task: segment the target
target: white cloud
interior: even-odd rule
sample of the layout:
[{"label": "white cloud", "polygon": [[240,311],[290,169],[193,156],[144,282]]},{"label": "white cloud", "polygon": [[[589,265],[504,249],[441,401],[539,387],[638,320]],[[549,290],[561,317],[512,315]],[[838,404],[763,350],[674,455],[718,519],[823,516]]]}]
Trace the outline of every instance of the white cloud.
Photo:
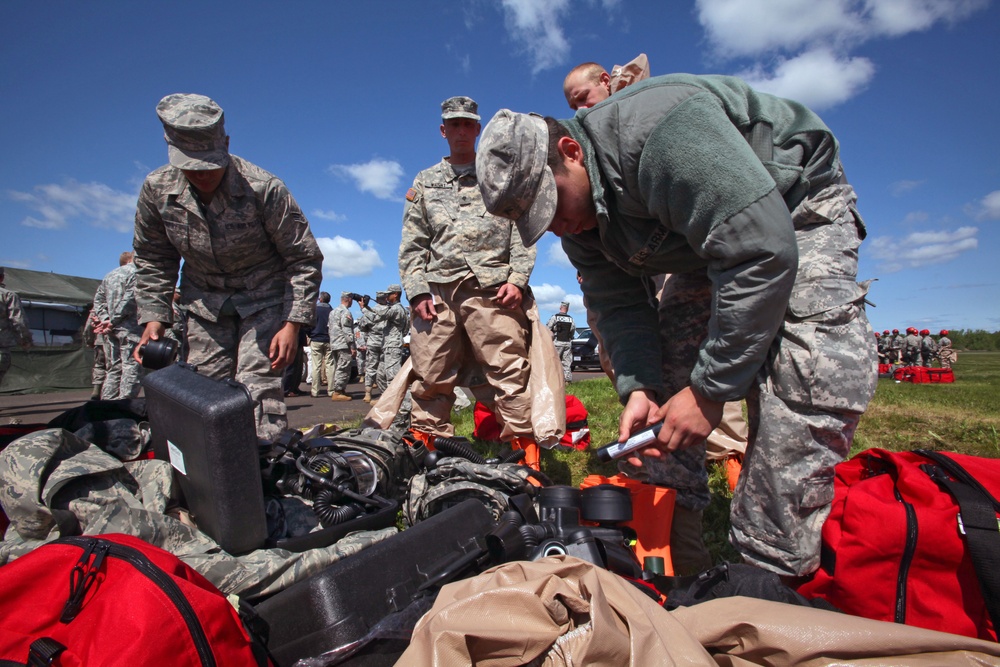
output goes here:
[{"label": "white cloud", "polygon": [[31,192],[8,191],[8,198],[23,204],[34,211],[36,215],[26,217],[21,223],[25,226],[43,229],[64,229],[78,219],[96,227],[126,233],[133,232],[137,198],[136,194],[119,191],[101,183],[81,183],[71,179],[63,184],[49,184],[36,186]]},{"label": "white cloud", "polygon": [[561,303],[565,301],[570,304],[569,312],[577,320],[577,326],[586,326],[586,315],[581,294],[569,294],[564,287],[544,283],[540,285],[531,285],[532,292],[542,319],[547,321],[549,316],[558,312]]},{"label": "white cloud", "polygon": [[793,50],[807,44],[837,40],[859,33],[862,29],[861,23],[849,10],[850,0],[697,0],[697,15],[717,53],[726,57],[751,56],[769,52]]},{"label": "white cloud", "polygon": [[532,68],[533,74],[565,64],[569,56],[570,46],[559,23],[561,16],[570,10],[569,0],[502,0],[505,23],[509,37],[526,51],[533,63]]},{"label": "white cloud", "polygon": [[788,59],[780,59],[775,67],[770,72],[759,65],[740,74],[753,88],[779,96],[796,100],[816,110],[825,109],[848,100],[866,87],[874,77],[875,67],[871,61],[862,57],[848,58],[839,57],[829,50],[818,49],[803,53]]},{"label": "white cloud", "polygon": [[976,219],[983,220],[989,219],[994,220],[1000,220],[1000,190],[996,190],[987,195],[974,206],[972,208],[972,214]]},{"label": "white cloud", "polygon": [[888,273],[952,261],[962,253],[974,250],[978,247],[978,227],[963,227],[953,230],[914,232],[901,239],[890,237],[880,237],[871,240],[867,247],[872,256],[881,261],[881,269]]},{"label": "white cloud", "polygon": [[397,197],[404,171],[399,162],[375,158],[366,163],[346,165],[331,165],[328,169],[329,173],[354,181],[355,186],[361,191],[371,194],[379,199],[392,200]]},{"label": "white cloud", "polygon": [[372,241],[358,242],[338,235],[331,238],[321,237],[316,239],[324,255],[323,270],[324,277],[340,278],[350,276],[363,276],[370,275],[374,269],[384,266]]},{"label": "white cloud", "polygon": [[850,56],[850,50],[872,39],[899,37],[911,32],[927,30],[939,22],[954,23],[989,5],[989,0],[696,0],[696,13],[716,54],[724,59],[749,58],[756,61],[743,75],[766,91],[800,100],[817,108],[829,107],[845,101],[865,88],[874,76],[875,66],[869,59]]},{"label": "white cloud", "polygon": [[341,222],[346,220],[347,216],[336,212],[332,210],[315,209],[309,216],[311,218],[335,222]]},{"label": "white cloud", "polygon": [[556,240],[555,242],[550,243],[546,251],[547,260],[548,264],[554,265],[573,270],[573,266],[563,249],[560,241]]},{"label": "white cloud", "polygon": [[893,182],[890,187],[890,191],[893,196],[899,197],[920,187],[926,181],[920,180],[904,180],[906,179]]},{"label": "white cloud", "polygon": [[926,222],[930,217],[928,213],[924,211],[912,211],[904,216],[902,223],[905,225],[913,225],[911,224]]},{"label": "white cloud", "polygon": [[865,10],[871,21],[871,29],[874,33],[892,36],[902,35],[910,32],[926,30],[939,21],[951,23],[964,19],[973,13],[989,5],[989,0],[865,0]]}]

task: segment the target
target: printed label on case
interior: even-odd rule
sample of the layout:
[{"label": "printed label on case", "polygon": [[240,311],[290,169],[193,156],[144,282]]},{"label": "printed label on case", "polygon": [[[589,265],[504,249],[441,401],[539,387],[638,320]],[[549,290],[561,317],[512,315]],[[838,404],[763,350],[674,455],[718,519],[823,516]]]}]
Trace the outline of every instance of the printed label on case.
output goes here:
[{"label": "printed label on case", "polygon": [[171,465],[182,474],[186,476],[186,470],[183,453],[175,444],[168,440],[167,441],[167,446]]}]

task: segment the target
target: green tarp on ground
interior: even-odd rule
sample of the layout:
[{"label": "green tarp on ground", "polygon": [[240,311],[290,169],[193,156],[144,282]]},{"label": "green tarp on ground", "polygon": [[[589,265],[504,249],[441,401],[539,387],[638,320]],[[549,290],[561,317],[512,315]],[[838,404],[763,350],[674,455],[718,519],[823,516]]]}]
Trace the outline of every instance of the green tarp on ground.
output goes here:
[{"label": "green tarp on ground", "polygon": [[6,288],[18,294],[32,330],[34,346],[27,352],[16,349],[11,351],[12,364],[0,387],[0,395],[38,393],[91,387],[91,372],[94,352],[82,343],[82,330],[100,280],[88,278],[12,268],[7,267],[5,281]]}]

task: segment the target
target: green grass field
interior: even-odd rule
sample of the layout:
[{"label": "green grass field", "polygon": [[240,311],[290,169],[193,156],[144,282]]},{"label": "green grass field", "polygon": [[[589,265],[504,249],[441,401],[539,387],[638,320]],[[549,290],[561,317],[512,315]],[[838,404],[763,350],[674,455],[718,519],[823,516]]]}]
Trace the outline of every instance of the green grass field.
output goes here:
[{"label": "green grass field", "polygon": [[[955,369],[956,382],[952,384],[925,384],[897,383],[890,379],[880,379],[874,399],[860,422],[851,454],[874,447],[897,451],[922,448],[952,451],[1000,459],[1000,352],[961,353]],[[617,422],[621,407],[608,379],[602,378],[571,383],[566,392],[576,395],[588,409],[593,448],[617,440]],[[709,476],[714,501],[705,514],[705,539],[716,560],[740,560],[727,542],[730,493],[722,469],[713,467]],[[542,469],[558,484],[578,485],[588,474],[615,474],[615,464],[599,464],[591,451],[583,452],[544,451],[542,455]],[[471,438],[474,425],[471,408],[455,416],[456,434]],[[486,449],[495,449],[496,445],[486,444]]]}]

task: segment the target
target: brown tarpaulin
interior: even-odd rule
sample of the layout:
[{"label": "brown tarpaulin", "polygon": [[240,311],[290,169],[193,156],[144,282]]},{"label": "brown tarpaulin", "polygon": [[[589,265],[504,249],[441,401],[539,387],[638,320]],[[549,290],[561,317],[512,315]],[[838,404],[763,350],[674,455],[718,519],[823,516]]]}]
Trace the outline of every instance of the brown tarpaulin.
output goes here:
[{"label": "brown tarpaulin", "polygon": [[810,667],[828,665],[928,667],[946,665],[1000,665],[1000,645],[966,637],[866,619],[818,609],[740,597],[719,599],[668,612],[619,576],[573,557],[557,556],[534,562],[513,562],[491,569],[476,577],[445,585],[431,610],[418,621],[409,647],[396,664],[411,667],[450,667],[456,665],[476,665],[480,667],[549,666],[621,667],[694,665],[707,667],[756,665]]}]

